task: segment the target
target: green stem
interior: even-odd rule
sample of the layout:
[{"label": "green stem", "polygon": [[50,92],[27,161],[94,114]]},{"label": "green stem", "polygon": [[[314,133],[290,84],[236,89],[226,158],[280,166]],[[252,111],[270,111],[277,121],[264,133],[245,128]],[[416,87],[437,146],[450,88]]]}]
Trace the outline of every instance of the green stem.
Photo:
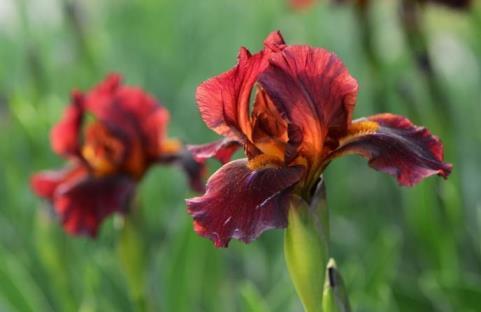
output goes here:
[{"label": "green stem", "polygon": [[125,276],[131,300],[134,306],[134,311],[147,311],[146,290],[146,248],[141,230],[142,228],[141,220],[139,212],[133,209],[130,215],[124,219],[121,228],[117,248],[117,252],[120,266]]},{"label": "green stem", "polygon": [[284,245],[285,257],[289,273],[292,281],[306,312],[322,312],[322,297],[325,272],[328,256],[329,224],[327,206],[325,198],[325,191],[323,181],[321,181],[310,204],[300,197],[293,196],[290,202],[290,206],[288,210],[288,225],[285,235]]}]

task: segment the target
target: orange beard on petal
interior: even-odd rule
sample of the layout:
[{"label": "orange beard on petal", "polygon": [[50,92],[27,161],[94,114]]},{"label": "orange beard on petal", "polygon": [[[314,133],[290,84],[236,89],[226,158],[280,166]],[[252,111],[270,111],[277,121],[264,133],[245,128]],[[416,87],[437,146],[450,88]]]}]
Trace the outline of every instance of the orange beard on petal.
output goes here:
[{"label": "orange beard on petal", "polygon": [[340,140],[340,144],[342,145],[349,141],[358,136],[363,135],[374,133],[379,129],[379,124],[373,121],[372,121],[365,119],[359,119],[361,120],[353,121],[352,123],[349,127],[346,136],[342,137]]}]

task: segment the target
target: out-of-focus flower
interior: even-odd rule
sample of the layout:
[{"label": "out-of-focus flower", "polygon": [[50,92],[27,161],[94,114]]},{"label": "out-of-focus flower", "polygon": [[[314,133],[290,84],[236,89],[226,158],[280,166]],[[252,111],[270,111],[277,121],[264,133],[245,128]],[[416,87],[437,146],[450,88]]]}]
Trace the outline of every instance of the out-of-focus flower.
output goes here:
[{"label": "out-of-focus flower", "polygon": [[70,105],[66,109],[63,118],[51,131],[51,142],[53,151],[68,160],[67,166],[61,170],[40,172],[32,176],[31,181],[32,188],[38,196],[48,199],[52,204],[55,212],[60,218],[65,230],[72,234],[82,234],[95,237],[102,221],[114,212],[126,213],[137,184],[151,166],[156,163],[178,163],[185,168],[190,178],[191,186],[201,192],[203,188],[200,176],[203,169],[182,146],[180,141],[166,138],[166,129],[169,118],[169,112],[157,103],[155,99],[140,88],[122,85],[120,75],[112,74],[91,91],[84,93],[73,91]]},{"label": "out-of-focus flower", "polygon": [[302,10],[310,7],[316,3],[316,0],[289,0],[289,5],[292,9],[297,10]]},{"label": "out-of-focus flower", "polygon": [[395,176],[401,185],[410,186],[433,174],[448,177],[452,165],[443,162],[443,149],[439,140],[426,129],[414,125],[406,118],[391,114],[382,114],[351,120],[359,85],[336,55],[323,49],[302,45],[287,45],[279,32],[272,32],[264,42],[264,50],[252,55],[245,47],[240,49],[237,65],[230,70],[204,82],[197,89],[196,98],[202,119],[212,130],[225,137],[220,141],[191,149],[199,161],[208,157],[216,157],[226,163],[237,147],[243,147],[247,158],[228,162],[212,175],[207,183],[207,191],[201,196],[187,200],[188,209],[194,220],[194,227],[197,233],[210,239],[219,247],[226,247],[233,237],[249,243],[267,229],[287,227],[287,210],[291,199],[300,197],[309,203],[320,176],[330,161],[342,155],[357,154],[367,158],[371,167]]},{"label": "out-of-focus flower", "polygon": [[447,6],[456,9],[465,9],[469,8],[471,4],[471,0],[418,0],[419,3],[427,3],[425,2],[435,3]]},{"label": "out-of-focus flower", "polygon": [[[470,7],[472,0],[402,0],[407,1],[414,3],[419,3],[423,4],[428,3],[434,3],[442,5],[456,9],[466,9]],[[333,0],[334,3],[343,4],[347,3],[351,3],[356,5],[360,7],[364,7],[368,5],[372,1],[368,0]],[[300,9],[308,7],[316,1],[314,0],[301,0],[297,1],[295,0],[291,0],[290,3],[292,7]],[[299,1],[299,5],[294,4]]]}]

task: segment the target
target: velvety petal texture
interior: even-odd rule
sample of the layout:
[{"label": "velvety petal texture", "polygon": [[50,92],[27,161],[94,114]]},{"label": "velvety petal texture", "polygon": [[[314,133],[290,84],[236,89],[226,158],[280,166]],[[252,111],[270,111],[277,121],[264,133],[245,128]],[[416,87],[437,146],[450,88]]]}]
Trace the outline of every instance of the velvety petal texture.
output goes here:
[{"label": "velvety petal texture", "polygon": [[371,167],[395,176],[401,185],[410,186],[431,175],[449,176],[451,165],[444,162],[442,145],[439,140],[424,128],[418,127],[403,117],[387,114],[377,115],[357,121],[352,121],[358,90],[358,83],[335,54],[326,50],[305,45],[287,45],[278,32],[273,32],[264,43],[264,49],[253,56],[245,48],[241,49],[237,66],[227,72],[206,81],[198,87],[196,99],[203,119],[208,126],[226,139],[190,149],[200,162],[209,157],[216,157],[223,162],[229,160],[237,145],[230,145],[233,141],[242,146],[247,156],[246,160],[230,162],[219,169],[208,181],[205,195],[187,201],[190,212],[194,218],[195,229],[198,233],[211,239],[218,246],[226,246],[232,237],[248,242],[267,229],[285,226],[286,214],[283,194],[291,191],[309,203],[312,199],[311,192],[323,171],[332,159],[345,154],[356,153],[368,158]]},{"label": "velvety petal texture", "polygon": [[286,211],[287,203],[283,197],[290,187],[300,180],[304,170],[301,166],[289,167],[266,167],[255,171],[249,168],[246,160],[236,160],[225,165],[208,180],[206,193],[202,196],[187,200],[188,209],[194,220],[194,226],[197,233],[212,240],[217,247],[226,247],[232,238],[239,239],[245,242],[249,242],[256,238],[263,232],[268,229],[285,227],[287,223],[286,218]]},{"label": "velvety petal texture", "polygon": [[250,94],[259,73],[263,71],[268,64],[268,59],[272,53],[276,52],[283,48],[284,42],[282,37],[279,32],[274,32],[268,36],[264,42],[265,49],[253,55],[245,48],[240,49],[238,57],[238,64],[230,70],[222,74],[203,82],[196,90],[196,98],[201,116],[207,126],[219,134],[227,137],[233,140],[245,141],[246,137],[250,135],[249,108]]},{"label": "velvety petal texture", "polygon": [[358,87],[356,80],[350,74],[337,56],[323,49],[304,46],[288,46],[282,52],[272,56],[269,65],[259,78],[259,82],[280,111],[286,114],[288,120],[302,130],[304,137],[302,142],[305,146],[304,150],[319,155],[322,151],[325,138],[328,134],[338,137],[346,133],[347,126],[350,122],[356,99]]},{"label": "velvety petal texture", "polygon": [[409,120],[401,116],[390,114],[379,114],[353,122],[348,135],[341,140],[341,145],[329,158],[347,154],[358,154],[368,159],[371,167],[395,176],[400,184],[406,186],[412,186],[427,177],[436,174],[446,178],[451,173],[452,165],[444,162],[443,157],[443,148],[439,139],[431,134],[426,128],[413,125]]},{"label": "velvety petal texture", "polygon": [[210,158],[215,158],[222,163],[226,163],[230,160],[232,156],[237,150],[241,145],[236,141],[228,139],[223,139],[209,143],[200,145],[192,145],[186,146],[191,153],[198,162],[203,162]]}]

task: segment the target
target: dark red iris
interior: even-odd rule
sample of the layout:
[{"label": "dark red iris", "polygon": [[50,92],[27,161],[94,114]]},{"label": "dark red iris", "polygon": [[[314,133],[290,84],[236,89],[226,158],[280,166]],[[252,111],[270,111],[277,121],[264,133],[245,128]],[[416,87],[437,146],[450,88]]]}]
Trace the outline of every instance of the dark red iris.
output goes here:
[{"label": "dark red iris", "polygon": [[71,104],[67,107],[63,118],[53,129],[51,133],[52,148],[58,154],[68,160],[67,167],[61,170],[41,172],[34,175],[31,180],[32,187],[36,194],[49,200],[63,224],[66,231],[73,234],[83,234],[96,237],[99,226],[105,218],[115,212],[124,213],[128,211],[130,200],[134,193],[136,185],[151,166],[156,163],[168,163],[177,162],[185,168],[190,178],[191,186],[200,191],[204,188],[200,179],[202,169],[184,149],[179,141],[165,137],[169,116],[168,111],[157,103],[155,99],[140,88],[122,85],[120,75],[112,74],[96,87],[87,93],[73,92]]},{"label": "dark red iris", "polygon": [[[294,194],[310,202],[311,190],[330,161],[339,156],[349,154],[358,154],[368,159],[371,167],[395,176],[401,185],[410,186],[431,175],[449,176],[451,165],[443,162],[443,149],[439,140],[426,129],[414,125],[404,117],[391,114],[381,114],[352,121],[358,88],[357,81],[353,78],[337,56],[323,49],[306,46],[287,45],[278,31],[267,36],[262,51],[252,55],[245,47],[240,49],[237,65],[228,71],[204,82],[197,89],[196,98],[202,119],[213,130],[226,138],[216,142],[190,148],[199,161],[212,156],[226,163],[237,147],[243,147],[247,158],[227,163],[211,176],[207,184],[207,192],[201,196],[187,200],[188,210],[193,217],[195,230],[201,235],[209,238],[219,247],[226,247],[232,238],[250,242],[267,229],[285,227],[287,223],[286,211],[290,198]],[[254,99],[251,104],[251,93]]]}]

